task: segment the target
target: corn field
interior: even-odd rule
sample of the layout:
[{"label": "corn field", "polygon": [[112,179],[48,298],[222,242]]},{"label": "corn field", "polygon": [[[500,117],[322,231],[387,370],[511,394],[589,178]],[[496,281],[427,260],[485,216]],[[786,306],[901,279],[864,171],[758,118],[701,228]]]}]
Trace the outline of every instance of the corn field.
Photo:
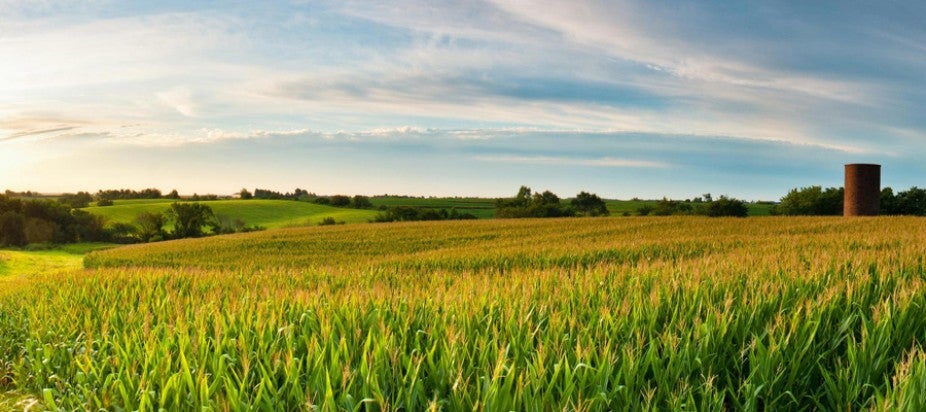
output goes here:
[{"label": "corn field", "polygon": [[446,222],[340,226],[282,230],[124,247],[87,255],[84,270],[39,276],[7,285],[0,295],[0,390],[31,394],[47,409],[416,411],[421,410],[925,410],[926,398],[926,220],[914,218],[771,218],[721,219],[669,217]]}]

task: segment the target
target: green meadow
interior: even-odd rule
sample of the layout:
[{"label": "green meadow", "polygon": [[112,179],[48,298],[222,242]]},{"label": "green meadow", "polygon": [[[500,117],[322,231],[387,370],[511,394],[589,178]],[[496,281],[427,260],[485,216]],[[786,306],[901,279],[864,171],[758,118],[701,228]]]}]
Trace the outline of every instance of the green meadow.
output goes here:
[{"label": "green meadow", "polygon": [[407,206],[449,210],[454,209],[461,213],[468,213],[473,215],[480,219],[491,218],[495,216],[495,199],[487,198],[444,198],[430,197],[426,198],[418,197],[411,197],[389,196],[387,197],[370,197],[371,202],[375,208],[399,206]]},{"label": "green meadow", "polygon": [[45,274],[64,270],[80,268],[85,254],[96,250],[101,250],[113,247],[114,245],[99,243],[81,243],[57,246],[50,250],[23,251],[19,250],[0,250],[0,277],[17,275],[18,276],[25,276]]},{"label": "green meadow", "polygon": [[[248,225],[254,225],[270,228],[313,225],[329,217],[348,223],[365,223],[377,215],[378,211],[341,208],[288,200],[258,200],[226,200],[206,201],[200,202],[210,207],[216,215],[224,215],[234,219],[241,219]],[[112,206],[99,207],[95,206],[82,209],[89,212],[103,216],[111,223],[119,222],[130,223],[142,212],[166,212],[174,200],[166,199],[152,199],[150,200],[116,200]]]},{"label": "green meadow", "polygon": [[[424,207],[442,209],[448,209],[455,208],[462,213],[469,213],[481,219],[494,217],[496,200],[491,198],[445,198],[397,197],[372,197],[371,201],[375,207],[384,206],[403,206]],[[604,199],[611,216],[620,216],[626,213],[630,215],[638,215],[638,209],[644,206],[654,207],[658,202],[657,200],[628,200]],[[750,216],[769,216],[773,204],[763,203],[746,203]]]},{"label": "green meadow", "polygon": [[[621,216],[626,213],[632,216],[639,215],[638,210],[642,207],[646,206],[653,207],[657,206],[658,200],[605,200],[608,210],[612,216]],[[773,207],[772,203],[746,203],[749,216],[769,216]]]}]

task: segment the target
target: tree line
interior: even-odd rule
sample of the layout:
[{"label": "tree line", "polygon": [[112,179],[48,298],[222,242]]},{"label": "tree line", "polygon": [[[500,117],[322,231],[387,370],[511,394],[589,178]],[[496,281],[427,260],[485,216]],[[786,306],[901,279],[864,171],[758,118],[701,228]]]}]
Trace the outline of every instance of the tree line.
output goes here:
[{"label": "tree line", "polygon": [[104,219],[100,216],[84,211],[72,208],[66,204],[46,199],[23,200],[0,194],[0,245],[7,246],[24,246],[31,243],[61,243],[105,241],[109,241],[112,234],[104,228]]},{"label": "tree line", "polygon": [[[496,217],[504,218],[552,217],[591,216],[608,216],[609,212],[606,204],[598,195],[582,191],[567,202],[562,201],[557,195],[549,191],[539,192],[534,192],[528,187],[522,186],[514,198],[504,198],[496,200]],[[712,199],[711,194],[706,194],[703,199],[699,197],[693,200],[679,201],[664,198],[653,205],[642,205],[636,212],[641,215],[655,215],[659,216],[676,215],[701,215],[713,217],[729,216],[746,217],[748,210],[744,202],[740,200],[723,196],[716,200]]]},{"label": "tree line", "polygon": [[[211,207],[205,204],[197,202],[173,202],[166,212],[143,212],[137,215],[133,223],[127,223],[121,222],[113,224],[110,230],[117,234],[111,241],[119,243],[153,242],[174,239],[202,237],[204,236],[264,230],[262,226],[250,225],[240,219],[214,213]],[[169,225],[173,225],[172,230],[165,229]]]},{"label": "tree line", "polygon": [[244,200],[254,199],[275,200],[287,200],[304,201],[317,204],[343,208],[366,209],[374,208],[369,197],[361,195],[348,196],[344,195],[321,196],[303,189],[297,188],[292,192],[285,193],[271,190],[256,188],[253,193],[244,188],[239,193],[239,197]]},{"label": "tree line", "polygon": [[584,216],[608,216],[609,212],[603,200],[597,195],[582,191],[567,204],[560,199],[557,195],[548,190],[543,192],[532,193],[532,189],[526,186],[521,186],[517,194],[512,198],[501,198],[496,200],[496,217],[501,218],[559,217]]},{"label": "tree line", "polygon": [[[844,204],[844,187],[831,187],[823,189],[820,185],[791,189],[772,210],[772,214],[781,215],[842,215]],[[880,215],[903,215],[926,216],[926,190],[914,186],[907,190],[895,193],[891,187],[886,187],[881,190],[880,197]]]},{"label": "tree line", "polygon": [[[260,226],[250,226],[241,220],[215,214],[209,206],[201,203],[174,202],[165,213],[145,212],[138,215],[132,223],[118,222],[107,227],[104,217],[72,207],[65,202],[42,199],[24,200],[0,194],[0,246],[13,246],[20,247],[32,244],[91,242],[136,243],[260,230]],[[166,230],[170,224],[172,229]]]},{"label": "tree line", "polygon": [[681,201],[664,198],[656,202],[656,205],[643,205],[636,210],[638,214],[644,216],[649,215],[658,216],[681,215],[696,215],[712,217],[748,217],[748,208],[744,201],[722,195],[715,200],[709,192],[700,197]]},{"label": "tree line", "polygon": [[370,222],[377,223],[407,221],[428,221],[451,220],[469,220],[478,219],[475,215],[459,212],[455,207],[449,210],[442,208],[440,209],[434,208],[407,206],[392,206],[376,216]]}]

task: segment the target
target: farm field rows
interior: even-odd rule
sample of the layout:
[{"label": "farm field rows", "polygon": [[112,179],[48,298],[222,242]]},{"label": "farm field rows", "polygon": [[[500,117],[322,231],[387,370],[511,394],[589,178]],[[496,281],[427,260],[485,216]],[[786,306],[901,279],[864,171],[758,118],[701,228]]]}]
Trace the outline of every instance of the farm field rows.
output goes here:
[{"label": "farm field rows", "polygon": [[122,247],[88,254],[83,269],[37,276],[0,291],[0,390],[31,394],[48,408],[79,409],[118,408],[137,410],[291,410],[320,408],[326,410],[617,410],[640,409],[685,410],[922,410],[926,403],[926,221],[915,218],[784,218],[714,219],[695,217],[610,218],[429,222],[296,228]]}]

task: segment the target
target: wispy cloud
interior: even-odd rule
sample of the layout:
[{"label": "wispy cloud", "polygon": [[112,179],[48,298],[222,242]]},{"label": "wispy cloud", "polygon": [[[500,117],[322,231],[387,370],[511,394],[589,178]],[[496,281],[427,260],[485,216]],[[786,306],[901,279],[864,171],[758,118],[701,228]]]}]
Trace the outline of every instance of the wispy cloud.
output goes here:
[{"label": "wispy cloud", "polygon": [[169,90],[157,93],[156,95],[160,101],[168,107],[172,108],[182,115],[188,117],[197,117],[197,109],[196,105],[193,101],[190,90],[186,88],[178,87]]},{"label": "wispy cloud", "polygon": [[47,129],[37,130],[33,130],[25,131],[14,133],[6,137],[0,137],[0,141],[5,140],[11,140],[24,137],[67,131],[71,130],[75,128],[75,126],[65,126],[63,127],[59,127]]},{"label": "wispy cloud", "polygon": [[672,166],[663,162],[605,157],[601,158],[576,158],[544,156],[476,156],[475,160],[487,162],[516,163],[542,165],[570,166],[593,167],[622,168],[668,168]]},{"label": "wispy cloud", "polygon": [[[189,2],[111,4],[105,1],[0,1],[0,115],[0,141],[6,150],[34,146],[69,157],[84,146],[124,152],[202,150],[228,146],[228,156],[283,147],[272,163],[294,161],[300,146],[335,157],[389,152],[400,169],[438,159],[498,168],[517,164],[519,170],[542,170],[545,165],[572,166],[605,174],[647,172],[638,178],[694,167],[707,174],[712,164],[736,176],[793,159],[868,160],[890,156],[913,166],[924,152],[926,89],[921,81],[926,63],[921,57],[926,31],[917,19],[926,7],[914,2],[823,8],[811,3],[771,3],[756,7],[737,7],[724,2],[666,4],[632,0],[515,2],[499,0],[303,1],[262,4]],[[711,162],[699,162],[702,153],[710,154]],[[185,169],[199,168],[194,160]]]}]

